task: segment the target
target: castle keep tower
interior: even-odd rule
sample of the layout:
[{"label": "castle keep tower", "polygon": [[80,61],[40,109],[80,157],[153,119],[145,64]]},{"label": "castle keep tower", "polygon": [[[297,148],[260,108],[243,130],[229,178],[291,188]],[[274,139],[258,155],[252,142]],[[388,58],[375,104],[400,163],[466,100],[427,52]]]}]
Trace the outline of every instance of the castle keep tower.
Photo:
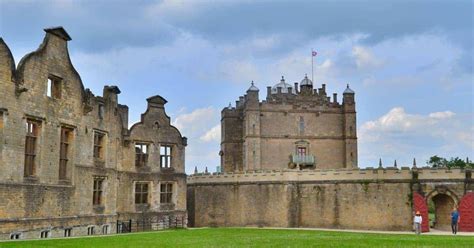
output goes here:
[{"label": "castle keep tower", "polygon": [[327,96],[325,83],[321,88],[315,89],[311,80],[306,75],[299,85],[295,82],[294,87],[286,82],[284,77],[273,87],[267,87],[267,95],[265,100],[259,101],[259,89],[252,83],[246,94],[237,100],[235,108],[230,106],[223,109],[221,123],[222,130],[221,153],[221,166],[224,172],[260,170],[265,169],[322,169],[357,168],[357,144],[355,98],[355,92],[347,86],[343,94],[342,104],[338,102],[336,93],[331,97]]}]

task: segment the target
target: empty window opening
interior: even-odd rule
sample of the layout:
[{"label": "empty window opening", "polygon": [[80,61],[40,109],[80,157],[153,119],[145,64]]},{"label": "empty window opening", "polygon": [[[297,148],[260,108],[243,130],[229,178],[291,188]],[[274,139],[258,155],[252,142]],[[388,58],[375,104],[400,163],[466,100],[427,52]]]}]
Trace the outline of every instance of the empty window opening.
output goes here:
[{"label": "empty window opening", "polygon": [[109,231],[109,225],[104,225],[102,228],[102,233],[104,234],[108,234],[109,233],[108,229]]},{"label": "empty window opening", "polygon": [[68,228],[64,229],[64,237],[71,237],[72,232],[72,228]]},{"label": "empty window opening", "polygon": [[88,227],[87,231],[87,235],[94,235],[95,233],[94,227],[93,226],[89,226],[91,227]]},{"label": "empty window opening", "polygon": [[173,184],[171,183],[164,183],[160,185],[160,203],[167,204],[172,203],[172,196]]},{"label": "empty window opening", "polygon": [[165,145],[160,147],[160,162],[161,168],[170,168],[171,166],[171,146],[170,146]]},{"label": "empty window opening", "polygon": [[135,185],[135,204],[147,204],[148,202],[148,183],[144,183],[138,182]]},{"label": "empty window opening", "polygon": [[50,234],[50,231],[48,230],[44,230],[46,231],[41,231],[40,236],[40,238],[49,238]]},{"label": "empty window opening", "polygon": [[72,129],[63,127],[61,129],[60,148],[59,179],[63,180],[67,179],[67,170],[69,159],[69,155],[70,145],[72,138],[73,131]]},{"label": "empty window opening", "polygon": [[93,154],[94,158],[102,160],[104,157],[103,150],[104,144],[104,134],[99,132],[94,132],[94,150]]},{"label": "empty window opening", "polygon": [[10,239],[13,240],[17,240],[21,238],[21,233],[13,233],[11,234],[10,235]]},{"label": "empty window opening", "polygon": [[144,143],[136,143],[135,146],[136,157],[135,164],[138,167],[147,165],[148,157],[148,145]]},{"label": "empty window opening", "polygon": [[102,205],[102,201],[103,187],[104,178],[94,178],[93,193],[93,205],[96,206]]},{"label": "empty window opening", "polygon": [[36,166],[35,162],[37,150],[37,141],[39,133],[39,123],[35,121],[27,119],[26,124],[26,128],[25,151],[25,159],[24,176],[27,177],[34,176],[36,172]]},{"label": "empty window opening", "polygon": [[47,81],[47,96],[51,98],[58,99],[62,98],[61,97],[61,79],[54,77],[49,77]]}]

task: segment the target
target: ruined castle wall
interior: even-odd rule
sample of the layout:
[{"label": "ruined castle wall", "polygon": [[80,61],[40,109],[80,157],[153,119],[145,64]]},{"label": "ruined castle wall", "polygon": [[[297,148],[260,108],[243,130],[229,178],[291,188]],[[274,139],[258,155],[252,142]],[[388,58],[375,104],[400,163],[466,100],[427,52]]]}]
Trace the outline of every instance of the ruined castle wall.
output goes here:
[{"label": "ruined castle wall", "polygon": [[[5,43],[0,38],[0,144],[0,239],[10,239],[11,233],[21,233],[21,238],[38,238],[41,231],[47,230],[55,237],[64,237],[64,229],[73,228],[71,236],[86,235],[88,227],[95,226],[94,234],[106,234],[115,232],[115,222],[124,218],[136,218],[145,212],[151,216],[158,216],[186,219],[186,176],[184,172],[184,163],[186,140],[175,127],[170,125],[170,119],[164,111],[165,100],[158,96],[147,99],[162,99],[162,106],[155,111],[148,111],[144,115],[136,130],[128,130],[128,107],[118,104],[119,89],[114,86],[105,86],[102,96],[94,96],[88,89],[84,89],[81,79],[71,62],[67,47],[67,35],[62,28],[46,29],[46,36],[38,49],[22,58],[16,69],[11,53]],[[35,171],[32,176],[25,176],[26,126],[28,119],[38,123],[38,128],[36,144]],[[153,150],[149,166],[145,169],[135,166],[135,141],[150,141],[150,146]],[[67,128],[72,131],[68,140],[66,178],[60,178],[61,128]],[[141,207],[135,204],[135,182],[145,182],[150,183],[147,206]],[[160,168],[159,148],[160,144],[172,145],[172,167],[165,171]],[[160,184],[164,182],[173,182],[172,203],[164,206],[160,202]],[[94,181],[98,178],[103,179],[100,204],[93,204]],[[48,78],[59,82],[60,96],[48,96]],[[94,158],[94,133],[103,134],[100,156]]]},{"label": "ruined castle wall", "polygon": [[[449,171],[439,170],[420,170],[419,175],[419,181],[413,181],[412,172],[407,169],[369,169],[365,170],[326,170],[304,171],[264,171],[252,173],[231,173],[208,175],[195,175],[188,177],[188,210],[190,225],[198,227],[209,226],[260,226],[283,227],[315,227],[378,230],[412,230],[412,197],[415,184],[419,184],[425,190],[432,190],[431,185],[442,178],[438,183],[450,190],[456,191],[465,186],[465,172],[458,170]],[[432,191],[424,191],[427,195]]]}]

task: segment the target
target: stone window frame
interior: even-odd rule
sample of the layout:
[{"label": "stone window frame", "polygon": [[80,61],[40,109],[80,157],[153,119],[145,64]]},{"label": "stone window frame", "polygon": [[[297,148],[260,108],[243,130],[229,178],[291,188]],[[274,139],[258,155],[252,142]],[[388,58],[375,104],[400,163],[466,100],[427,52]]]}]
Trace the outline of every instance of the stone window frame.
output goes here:
[{"label": "stone window frame", "polygon": [[[137,205],[149,205],[152,199],[151,198],[152,181],[134,181],[133,184],[133,188],[134,204]],[[142,185],[141,186],[140,192],[137,192],[137,187],[138,185]],[[146,191],[142,190],[144,185],[146,185]],[[137,197],[137,193],[139,197],[138,199]]]},{"label": "stone window frame", "polygon": [[92,140],[93,144],[92,144],[94,164],[96,166],[102,167],[105,165],[107,148],[107,139],[108,133],[105,131],[97,129],[93,129],[93,135]]},{"label": "stone window frame", "polygon": [[22,233],[20,232],[13,232],[15,233],[11,233],[10,236],[10,240],[17,240],[22,239]]},{"label": "stone window frame", "polygon": [[[58,170],[59,175],[58,177],[60,181],[70,181],[70,175],[68,175],[68,168],[71,168],[72,152],[72,148],[74,140],[74,136],[75,127],[70,125],[62,124],[60,130],[60,134],[59,165],[59,172]],[[65,132],[67,136],[66,139],[63,135]],[[66,150],[64,152],[64,146]]]},{"label": "stone window frame", "polygon": [[95,225],[91,225],[87,226],[87,235],[90,236],[95,235]]},{"label": "stone window frame", "polygon": [[[174,181],[163,181],[159,183],[160,203],[161,204],[174,204],[175,200],[176,184],[178,184]],[[167,189],[167,187],[163,188],[164,185],[171,186],[171,189]],[[166,199],[164,202],[163,199]]]},{"label": "stone window frame", "polygon": [[39,163],[37,158],[40,153],[40,140],[42,131],[43,121],[45,119],[31,116],[25,116],[25,126],[26,130],[25,134],[24,151],[24,178],[37,178],[37,170]]},{"label": "stone window frame", "polygon": [[103,224],[101,230],[103,235],[111,234],[110,233],[110,229],[111,225],[109,224]]},{"label": "stone window frame", "polygon": [[50,238],[51,236],[51,229],[46,229],[48,230],[44,230],[40,231],[40,235],[39,238],[43,239]]},{"label": "stone window frame", "polygon": [[60,99],[62,98],[63,84],[63,80],[61,77],[51,74],[49,74],[47,79],[46,96],[50,99]]},{"label": "stone window frame", "polygon": [[311,155],[310,144],[311,143],[305,140],[299,140],[294,143],[295,149],[294,154],[297,155],[301,155],[298,152],[298,151],[300,148],[304,148],[306,151],[305,155]]},{"label": "stone window frame", "polygon": [[64,228],[64,237],[72,237],[72,232],[73,228],[71,227],[67,228]]},{"label": "stone window frame", "polygon": [[[173,167],[173,155],[174,145],[172,144],[168,144],[164,143],[166,144],[160,144],[159,148],[160,160],[160,168],[165,169],[169,169]],[[166,152],[162,153],[162,148],[166,149],[164,151]],[[169,148],[169,155],[166,151],[168,150],[165,148]],[[165,163],[162,162],[166,161],[165,162]]]},{"label": "stone window frame", "polygon": [[[150,152],[151,142],[137,141],[134,142],[135,162],[135,166],[138,167],[143,167],[148,166],[148,159],[150,155]],[[145,151],[143,151],[143,147],[145,147]],[[138,152],[137,147],[140,151],[140,153]]]},{"label": "stone window frame", "polygon": [[106,180],[107,178],[104,176],[94,176],[93,179],[93,185],[92,204],[94,208],[103,207],[104,205],[104,196]]}]

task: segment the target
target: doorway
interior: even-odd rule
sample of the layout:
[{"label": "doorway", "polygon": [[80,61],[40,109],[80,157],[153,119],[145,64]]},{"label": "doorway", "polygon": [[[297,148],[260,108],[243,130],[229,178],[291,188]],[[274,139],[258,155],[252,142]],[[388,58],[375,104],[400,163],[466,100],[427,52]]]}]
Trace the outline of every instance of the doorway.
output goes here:
[{"label": "doorway", "polygon": [[428,203],[428,207],[430,222],[430,226],[434,229],[446,231],[451,231],[451,212],[456,205],[455,201],[449,194],[440,193],[435,195],[430,199]]}]

